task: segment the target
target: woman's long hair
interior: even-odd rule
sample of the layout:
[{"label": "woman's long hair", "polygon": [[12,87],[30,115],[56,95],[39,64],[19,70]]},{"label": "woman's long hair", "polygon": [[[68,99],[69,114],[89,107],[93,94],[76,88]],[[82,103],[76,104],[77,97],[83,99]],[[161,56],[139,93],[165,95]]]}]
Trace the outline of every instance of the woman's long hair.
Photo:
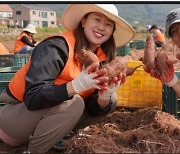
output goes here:
[{"label": "woman's long hair", "polygon": [[[89,48],[89,44],[87,39],[84,33],[84,31],[82,27],[82,23],[80,22],[74,32],[76,42],[75,45],[75,53],[79,52],[83,49],[82,48],[86,47],[87,49]],[[102,50],[103,50],[107,57],[107,59],[106,63],[110,62],[111,61],[115,58],[116,54],[116,50],[115,41],[113,35],[114,34],[112,34],[108,40],[102,44],[101,45]],[[87,18],[89,14],[88,14],[84,17]],[[114,32],[115,28],[114,28],[113,32]]]}]

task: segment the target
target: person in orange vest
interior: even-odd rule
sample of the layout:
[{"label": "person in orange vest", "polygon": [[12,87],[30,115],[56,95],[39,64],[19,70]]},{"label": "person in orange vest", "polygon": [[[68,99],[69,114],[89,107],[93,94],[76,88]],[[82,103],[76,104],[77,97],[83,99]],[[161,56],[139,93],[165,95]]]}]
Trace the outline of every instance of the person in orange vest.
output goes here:
[{"label": "person in orange vest", "polygon": [[7,54],[9,54],[10,53],[8,49],[4,46],[4,44],[0,42],[0,55]]},{"label": "person in orange vest", "polygon": [[[106,72],[104,69],[98,69],[100,65],[103,65],[113,60],[116,55],[116,48],[124,45],[131,41],[135,35],[134,29],[125,20],[118,16],[118,11],[115,5],[111,4],[69,4],[62,15],[62,24],[67,30],[67,32],[54,36],[48,38],[41,42],[35,47],[30,60],[19,70],[11,80],[5,91],[3,91],[0,97],[0,101],[8,104],[0,108],[0,139],[4,142],[10,145],[15,146],[25,143],[29,143],[26,152],[35,153],[45,153],[59,141],[67,139],[67,135],[72,131],[76,133],[78,129],[83,128],[99,120],[110,112],[114,110],[117,104],[117,96],[116,91],[126,78],[125,74],[121,73],[114,77],[109,86],[107,84],[109,78],[104,76]],[[83,63],[77,58],[83,47],[96,54],[100,62],[96,62],[84,69]]]},{"label": "person in orange vest", "polygon": [[152,35],[154,39],[156,46],[157,47],[162,47],[165,43],[165,36],[164,35],[156,25],[152,25],[151,27],[148,27],[149,31]]},{"label": "person in orange vest", "polygon": [[[180,48],[180,8],[177,8],[169,12],[166,18],[165,29],[165,33],[167,38],[172,40],[173,44],[177,47]],[[150,75],[158,79],[164,84],[169,87],[170,87],[175,91],[178,96],[180,96],[180,82],[176,74],[174,68],[173,63],[168,57],[167,59],[164,67],[162,65],[162,68],[167,68],[168,67],[167,71],[166,76],[162,76],[159,72],[158,68],[156,66],[156,72],[155,69],[150,71]],[[180,59],[180,57],[178,53],[177,55],[177,59]]]},{"label": "person in orange vest", "polygon": [[37,45],[37,41],[33,38],[34,34],[37,34],[36,27],[34,25],[30,24],[28,24],[26,28],[24,28],[22,33],[20,34],[15,42],[14,48],[13,50],[14,54],[24,54],[28,53],[33,50],[36,45]]}]

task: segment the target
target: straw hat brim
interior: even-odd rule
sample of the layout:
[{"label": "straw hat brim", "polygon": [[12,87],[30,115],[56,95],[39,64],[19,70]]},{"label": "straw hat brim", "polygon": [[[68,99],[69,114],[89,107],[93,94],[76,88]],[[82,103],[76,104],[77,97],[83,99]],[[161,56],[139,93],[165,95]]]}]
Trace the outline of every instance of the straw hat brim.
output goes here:
[{"label": "straw hat brim", "polygon": [[101,8],[96,5],[92,4],[70,4],[66,9],[63,14],[62,17],[62,23],[64,27],[68,30],[72,30],[76,28],[81,20],[87,13],[94,12],[98,12],[103,14],[107,17],[115,22],[116,28],[114,33],[114,37],[116,45],[116,47],[120,47],[128,43],[134,38],[135,34],[135,32],[131,25],[124,20],[124,19],[109,12]]}]

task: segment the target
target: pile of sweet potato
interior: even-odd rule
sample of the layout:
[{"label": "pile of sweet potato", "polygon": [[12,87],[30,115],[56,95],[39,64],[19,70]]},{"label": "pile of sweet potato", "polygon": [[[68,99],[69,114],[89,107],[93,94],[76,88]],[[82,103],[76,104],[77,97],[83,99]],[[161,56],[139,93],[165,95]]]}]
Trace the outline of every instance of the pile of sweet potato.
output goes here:
[{"label": "pile of sweet potato", "polygon": [[[116,58],[109,63],[102,66],[98,69],[104,69],[106,70],[106,74],[105,74],[108,78],[109,76],[109,82],[111,81],[113,77],[118,76],[121,72],[125,74],[127,75],[125,76],[129,76],[132,75],[137,68],[141,66],[134,67],[136,68],[127,67],[127,64],[130,59],[129,56],[117,56]],[[95,62],[99,62],[99,60],[97,56],[92,52],[85,49],[81,49],[83,50],[80,52],[78,56],[81,61],[85,67],[85,68],[91,64]]]},{"label": "pile of sweet potato", "polygon": [[[146,45],[144,53],[143,62],[144,66],[144,70],[149,73],[150,73],[151,70],[154,70],[156,74],[156,75],[161,76],[162,80],[166,78],[168,71],[168,65],[167,63],[168,57],[165,51],[161,50],[162,51],[156,51],[156,49],[153,37],[150,35],[146,42]],[[128,76],[132,75],[136,69],[143,65],[138,66],[134,68],[127,67],[127,64],[130,59],[129,60],[129,56],[117,56],[116,58],[109,63],[102,66],[100,69],[105,69],[106,71],[106,76],[108,76],[110,80],[117,75],[122,72]],[[95,62],[99,62],[99,60],[97,56],[92,52],[85,49],[81,49],[83,50],[79,53],[79,58],[82,62],[84,64],[85,68],[91,64]],[[180,54],[179,54],[175,56],[178,57],[176,58],[180,59]],[[172,63],[175,63],[175,61],[172,61]]]}]

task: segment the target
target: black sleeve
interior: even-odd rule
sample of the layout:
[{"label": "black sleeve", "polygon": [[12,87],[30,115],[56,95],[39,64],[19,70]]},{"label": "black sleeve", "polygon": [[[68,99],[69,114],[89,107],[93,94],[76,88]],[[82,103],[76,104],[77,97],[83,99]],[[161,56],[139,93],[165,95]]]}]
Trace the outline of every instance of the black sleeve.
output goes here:
[{"label": "black sleeve", "polygon": [[21,39],[22,42],[32,47],[36,46],[33,44],[35,43],[31,43],[28,38],[27,36],[23,36]]},{"label": "black sleeve", "polygon": [[32,43],[35,44],[36,44],[37,41],[32,37]]},{"label": "black sleeve", "polygon": [[51,107],[61,103],[69,98],[66,88],[66,83],[61,85],[55,85],[53,82],[62,71],[63,70],[68,58],[68,47],[66,42],[63,37],[58,36],[42,42],[37,45],[32,53],[31,62],[29,69],[25,78],[26,84],[24,97],[24,101],[26,105],[29,110],[36,110]]},{"label": "black sleeve", "polygon": [[106,108],[104,109],[102,109],[99,105],[97,101],[98,97],[98,90],[94,90],[96,91],[90,96],[86,99],[85,100],[85,106],[86,110],[88,113],[90,115],[94,117],[102,116],[108,114],[106,113],[110,112],[112,103],[110,98],[110,101]]}]

